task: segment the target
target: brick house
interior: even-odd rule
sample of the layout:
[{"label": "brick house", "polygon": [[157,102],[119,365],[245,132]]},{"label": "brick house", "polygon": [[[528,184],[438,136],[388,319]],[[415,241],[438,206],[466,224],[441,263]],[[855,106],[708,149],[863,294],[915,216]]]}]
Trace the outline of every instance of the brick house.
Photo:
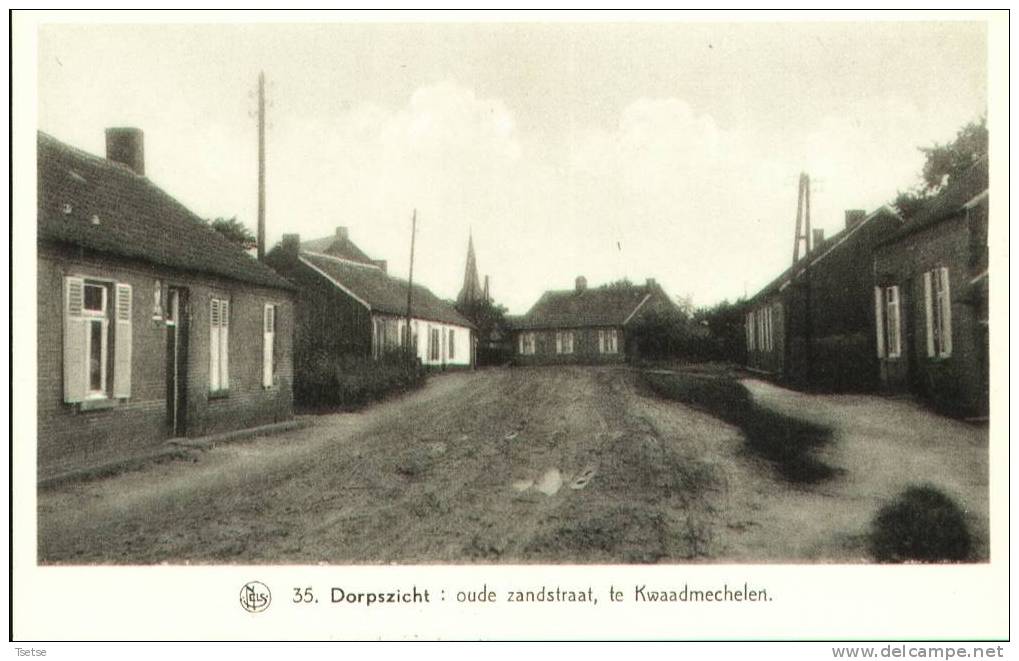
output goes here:
[{"label": "brick house", "polygon": [[[387,351],[399,349],[404,345],[408,297],[408,282],[388,274],[386,261],[371,259],[350,240],[347,228],[338,227],[334,236],[302,243],[298,235],[288,234],[266,255],[266,262],[297,287],[296,312],[297,320],[295,340],[296,379],[302,380],[302,368],[321,355],[379,357]],[[473,325],[447,303],[422,286],[415,283],[411,299],[411,340],[421,364],[431,367],[472,367],[474,358]]]},{"label": "brick house", "polygon": [[634,343],[628,341],[628,328],[645,313],[676,307],[654,279],[648,279],[645,285],[635,285],[625,282],[589,288],[585,276],[578,276],[573,290],[547,290],[525,315],[510,318],[515,355],[514,362],[521,365],[542,364],[595,364],[624,362]]},{"label": "brick house", "polygon": [[876,247],[873,259],[874,281],[872,305],[881,383],[889,391],[912,391],[924,397],[943,410],[963,415],[986,416],[988,408],[988,226],[988,164],[985,156],[906,221],[900,230]]},{"label": "brick house", "polygon": [[107,129],[107,159],[71,147],[42,132],[38,136],[37,295],[38,317],[38,467],[40,479],[69,470],[92,467],[152,453],[169,438],[210,434],[287,420],[292,417],[291,363],[292,305],[290,284],[216,232],[144,176],[143,135],[138,129]]},{"label": "brick house", "polygon": [[883,206],[869,214],[859,210],[846,210],[844,229],[824,240],[823,230],[815,230],[813,244],[809,253],[746,302],[745,331],[748,368],[770,375],[791,385],[829,390],[869,391],[878,388],[878,367],[875,358],[871,262],[874,247],[901,227],[901,219],[891,207]]}]

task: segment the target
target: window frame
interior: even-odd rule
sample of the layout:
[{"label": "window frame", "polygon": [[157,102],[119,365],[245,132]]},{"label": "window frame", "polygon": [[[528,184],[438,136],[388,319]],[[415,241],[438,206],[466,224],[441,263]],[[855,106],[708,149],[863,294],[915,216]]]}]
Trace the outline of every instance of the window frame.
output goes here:
[{"label": "window frame", "polygon": [[[109,399],[109,354],[110,334],[109,311],[109,295],[110,283],[89,278],[83,278],[81,316],[87,328],[85,335],[85,358],[87,365],[85,380],[84,399],[90,400]],[[92,365],[93,335],[92,331],[97,322],[100,329],[100,390],[92,389]],[[90,287],[99,289],[102,293],[101,300],[101,306],[99,310],[89,309],[86,305],[87,296],[86,292]]]},{"label": "window frame", "polygon": [[884,357],[890,359],[897,359],[902,357],[901,308],[901,291],[897,285],[891,285],[882,288],[883,316],[883,325]]}]

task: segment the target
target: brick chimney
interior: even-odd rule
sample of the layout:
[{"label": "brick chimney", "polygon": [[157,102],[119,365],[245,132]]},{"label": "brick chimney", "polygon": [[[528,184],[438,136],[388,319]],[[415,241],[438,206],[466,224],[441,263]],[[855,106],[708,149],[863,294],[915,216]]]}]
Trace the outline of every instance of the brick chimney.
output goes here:
[{"label": "brick chimney", "polygon": [[349,235],[348,228],[344,226],[337,226],[335,232],[335,239],[349,240]]},{"label": "brick chimney", "polygon": [[657,286],[656,278],[652,278],[648,277],[646,281],[646,287],[649,288],[653,288]]},{"label": "brick chimney", "polygon": [[145,175],[144,162],[144,147],[143,132],[140,128],[126,127],[112,127],[105,130],[106,142],[106,156],[108,160],[120,163],[127,166],[137,174]]},{"label": "brick chimney", "polygon": [[586,290],[587,286],[587,282],[586,277],[582,276],[577,276],[575,282],[576,293],[581,293]]},{"label": "brick chimney", "polygon": [[300,248],[300,238],[299,234],[283,234],[280,243],[282,253],[287,256],[295,258],[298,256]]},{"label": "brick chimney", "polygon": [[812,251],[817,250],[824,241],[824,228],[816,228],[812,230]]},{"label": "brick chimney", "polygon": [[387,260],[372,260],[372,263],[377,267],[384,273],[387,273]]},{"label": "brick chimney", "polygon": [[850,209],[845,211],[845,225],[846,229],[849,229],[860,223],[866,216],[866,211],[861,209]]}]

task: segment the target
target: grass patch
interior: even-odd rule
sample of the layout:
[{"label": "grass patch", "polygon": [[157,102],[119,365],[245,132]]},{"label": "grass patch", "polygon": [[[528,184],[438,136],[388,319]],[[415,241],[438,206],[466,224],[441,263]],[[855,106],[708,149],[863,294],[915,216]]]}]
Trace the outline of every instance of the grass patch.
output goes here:
[{"label": "grass patch", "polygon": [[831,441],[831,429],[764,408],[754,402],[748,390],[731,375],[724,373],[667,372],[663,371],[642,371],[642,381],[654,394],[693,406],[738,427],[744,434],[748,449],[773,463],[784,478],[795,483],[813,483],[832,477],[837,470],[815,457],[814,450]]},{"label": "grass patch", "polygon": [[871,552],[878,562],[958,562],[967,560],[970,556],[972,546],[970,533],[962,510],[952,499],[932,485],[910,486],[892,502],[879,510],[873,521],[870,537]]}]

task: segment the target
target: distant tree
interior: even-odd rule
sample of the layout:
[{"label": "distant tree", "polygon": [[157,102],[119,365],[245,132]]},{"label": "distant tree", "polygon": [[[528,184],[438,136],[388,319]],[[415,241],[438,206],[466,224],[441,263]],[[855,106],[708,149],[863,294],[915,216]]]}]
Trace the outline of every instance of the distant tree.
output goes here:
[{"label": "distant tree", "polygon": [[938,194],[952,179],[966,170],[988,152],[988,135],[985,116],[978,120],[967,124],[958,131],[954,140],[948,143],[919,148],[925,157],[920,183],[912,189],[899,192],[894,203],[900,214],[906,217],[913,215],[925,202]]},{"label": "distant tree", "polygon": [[731,303],[727,299],[714,305],[698,308],[692,317],[694,325],[707,330],[707,335],[704,341],[698,344],[696,348],[701,359],[742,363],[745,356],[745,301],[741,299]]},{"label": "distant tree", "polygon": [[677,307],[668,307],[660,306],[648,310],[639,315],[629,324],[627,332],[629,350],[636,353],[639,358],[652,360],[676,358],[683,355],[691,335],[690,318]]},{"label": "distant tree", "polygon": [[257,239],[253,233],[242,223],[235,217],[229,218],[218,217],[208,222],[210,228],[217,232],[232,242],[247,250],[257,247]]}]

